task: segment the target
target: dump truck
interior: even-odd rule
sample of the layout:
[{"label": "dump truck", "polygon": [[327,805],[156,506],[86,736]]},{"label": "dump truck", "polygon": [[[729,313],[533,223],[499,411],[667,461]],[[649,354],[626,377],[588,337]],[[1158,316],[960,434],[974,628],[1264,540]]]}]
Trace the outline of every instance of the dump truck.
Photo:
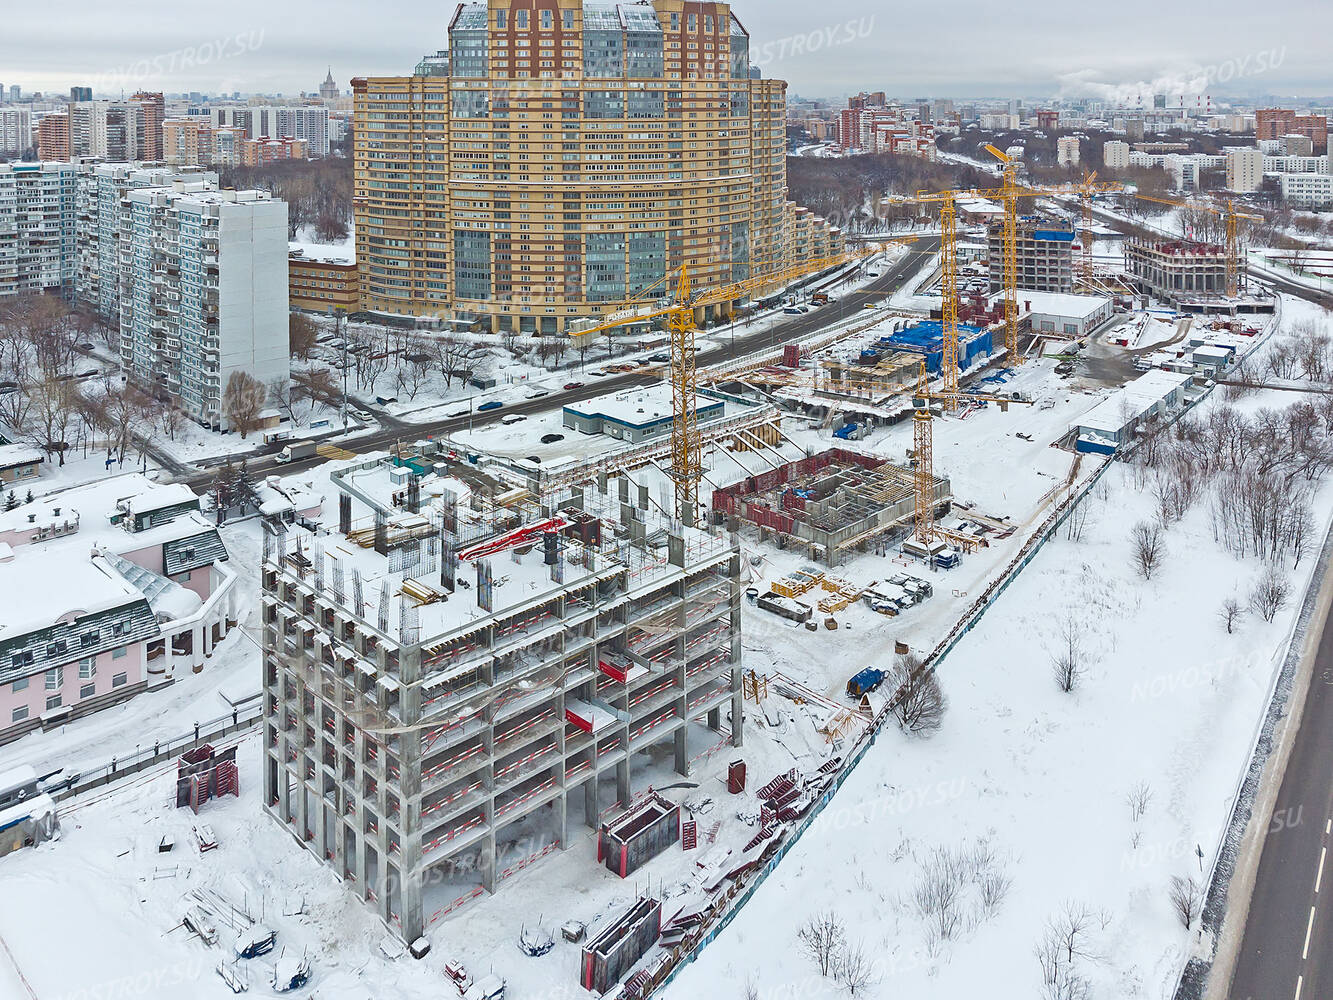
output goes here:
[{"label": "dump truck", "polygon": [[883,670],[868,667],[856,674],[847,682],[846,689],[847,695],[854,699],[859,699],[864,694],[875,691],[883,682],[886,674]]},{"label": "dump truck", "polygon": [[275,458],[275,462],[284,463],[315,456],[317,452],[317,442],[307,441],[294,442],[285,446]]}]

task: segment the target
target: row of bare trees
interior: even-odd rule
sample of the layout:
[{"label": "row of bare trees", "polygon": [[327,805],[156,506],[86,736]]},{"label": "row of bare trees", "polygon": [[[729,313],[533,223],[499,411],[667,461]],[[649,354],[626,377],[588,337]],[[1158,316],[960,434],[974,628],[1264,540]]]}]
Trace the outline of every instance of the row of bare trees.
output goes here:
[{"label": "row of bare trees", "polygon": [[[1226,403],[1211,409],[1202,417],[1186,417],[1167,430],[1151,430],[1142,440],[1132,462],[1136,486],[1151,492],[1157,502],[1158,521],[1164,526],[1177,521],[1197,503],[1206,499],[1216,540],[1237,557],[1255,556],[1270,561],[1291,557],[1297,564],[1308,551],[1313,527],[1311,490],[1333,464],[1333,406],[1303,401],[1283,409],[1262,408],[1249,415]],[[1160,538],[1150,539],[1151,528],[1136,528],[1136,556],[1160,554]],[[1149,578],[1156,561],[1139,559],[1141,573]]]},{"label": "row of bare trees", "polygon": [[175,438],[185,418],[179,409],[140,390],[121,376],[78,379],[80,363],[86,363],[79,349],[99,324],[56,297],[36,294],[14,297],[0,306],[0,389],[0,422],[10,433],[42,450],[52,460],[63,466],[69,453],[96,445],[105,449],[106,458],[124,463],[137,441],[140,457],[152,433]]}]

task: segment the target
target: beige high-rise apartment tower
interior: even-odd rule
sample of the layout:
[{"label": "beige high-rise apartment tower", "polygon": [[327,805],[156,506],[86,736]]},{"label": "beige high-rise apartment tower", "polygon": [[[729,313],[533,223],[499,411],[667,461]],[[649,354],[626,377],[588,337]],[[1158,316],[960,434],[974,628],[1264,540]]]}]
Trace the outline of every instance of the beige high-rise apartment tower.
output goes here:
[{"label": "beige high-rise apartment tower", "polygon": [[[355,79],[355,217],[362,309],[480,321],[492,329],[539,333],[562,332],[571,321],[613,312],[638,295],[657,295],[667,274],[686,264],[696,287],[723,284],[797,261],[795,206],[786,200],[784,81],[761,79],[750,66],[750,36],[726,3],[655,0],[646,5],[597,0],[491,0],[460,5],[450,23],[447,48],[422,60],[411,76]],[[819,235],[805,244],[823,253],[841,250],[841,234],[818,219]]]}]

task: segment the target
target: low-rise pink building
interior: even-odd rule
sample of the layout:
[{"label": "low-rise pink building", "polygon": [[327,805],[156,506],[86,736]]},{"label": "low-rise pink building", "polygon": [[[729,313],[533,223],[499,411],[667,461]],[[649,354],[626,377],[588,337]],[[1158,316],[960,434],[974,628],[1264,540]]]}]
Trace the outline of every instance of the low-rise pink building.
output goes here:
[{"label": "low-rise pink building", "polygon": [[0,745],[35,728],[56,725],[125,700],[156,684],[170,683],[177,669],[201,670],[207,657],[235,621],[237,590],[224,543],[214,526],[200,515],[198,498],[184,487],[160,487],[135,474],[41,498],[0,515],[0,621]]}]

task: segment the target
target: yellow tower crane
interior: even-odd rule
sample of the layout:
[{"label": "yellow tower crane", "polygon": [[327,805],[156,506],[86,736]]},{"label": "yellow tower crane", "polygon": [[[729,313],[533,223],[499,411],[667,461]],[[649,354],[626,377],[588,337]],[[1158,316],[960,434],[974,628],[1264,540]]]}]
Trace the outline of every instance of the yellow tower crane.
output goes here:
[{"label": "yellow tower crane", "polygon": [[1239,228],[1239,219],[1265,221],[1263,216],[1236,211],[1234,199],[1226,199],[1225,207],[1204,203],[1197,203],[1140,194],[1136,192],[1135,197],[1141,200],[1187,208],[1197,208],[1224,219],[1225,229],[1225,245],[1227,296],[1232,299],[1238,295],[1240,275],[1243,268],[1240,251]]},{"label": "yellow tower crane", "polygon": [[935,399],[951,405],[970,400],[996,402],[1003,413],[1011,403],[1030,405],[1030,401],[979,393],[933,392],[929,389],[926,365],[922,360],[919,369],[918,380],[914,398],[913,429],[913,445],[915,458],[914,475],[914,535],[924,545],[938,537],[962,545],[976,544],[974,540],[940,528],[935,519],[933,456],[933,419],[930,409],[930,402]]},{"label": "yellow tower crane", "polygon": [[[870,245],[840,254],[815,259],[713,288],[692,289],[687,265],[672,269],[653,286],[666,284],[674,274],[675,282],[667,304],[619,316],[603,323],[576,331],[580,335],[593,335],[607,330],[666,316],[671,336],[670,377],[673,405],[671,478],[674,484],[676,516],[687,525],[693,525],[697,504],[698,484],[702,478],[702,447],[697,422],[697,374],[695,352],[696,311],[715,305],[724,305],[762,290],[781,286],[805,276],[869,257],[882,251],[882,245]],[[642,301],[642,295],[631,303]]]}]

